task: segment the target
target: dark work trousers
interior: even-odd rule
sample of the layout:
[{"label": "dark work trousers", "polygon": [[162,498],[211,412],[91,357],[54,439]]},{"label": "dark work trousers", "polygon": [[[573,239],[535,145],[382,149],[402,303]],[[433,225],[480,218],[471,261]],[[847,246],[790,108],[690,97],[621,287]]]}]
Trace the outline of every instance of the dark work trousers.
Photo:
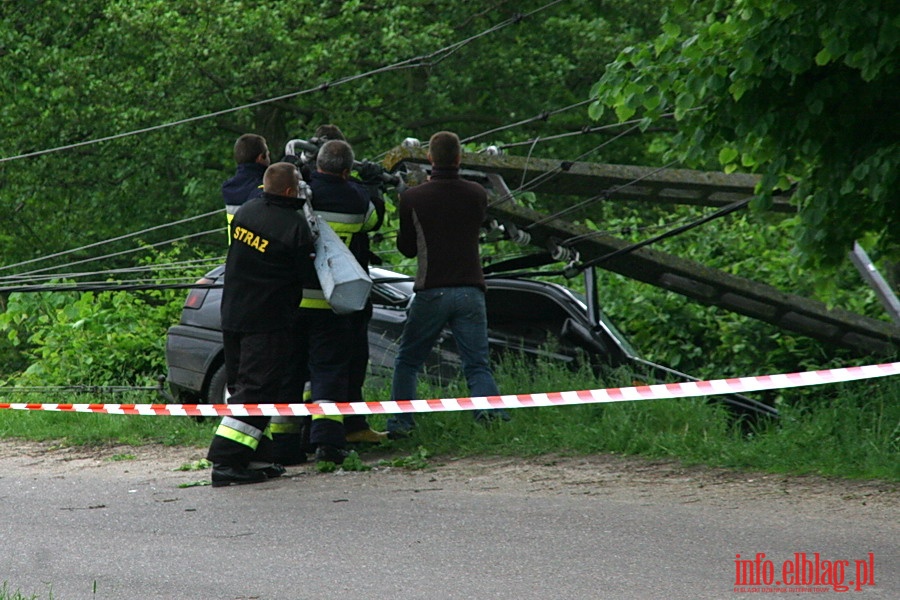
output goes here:
[{"label": "dark work trousers", "polygon": [[[308,454],[316,451],[309,441],[311,418],[307,416],[275,416],[270,422],[274,458],[274,462],[287,466],[306,462]],[[311,394],[309,390],[308,348],[309,338],[298,323],[293,335],[295,342],[290,360],[291,367],[286,371],[285,390],[290,403],[307,403],[311,401]]]},{"label": "dark work trousers", "polygon": [[[301,346],[308,349],[308,364],[312,403],[345,402],[348,400],[351,334],[351,321],[349,315],[338,315],[329,309],[299,308]],[[344,419],[341,415],[334,416],[315,415],[312,419],[310,431],[310,444],[314,446],[326,445],[342,448],[346,446]]]},{"label": "dark work trousers", "polygon": [[[227,387],[230,393],[229,404],[258,404],[291,402],[290,391],[285,385],[286,371],[294,366],[290,359],[295,355],[296,331],[292,328],[287,327],[277,331],[257,333],[247,333],[223,331],[223,336]],[[243,417],[228,416],[223,418],[212,440],[207,457],[212,463],[245,467],[252,461],[272,462],[271,443],[265,432],[271,417]]]},{"label": "dark work trousers", "polygon": [[[330,348],[316,350],[316,356],[330,356],[336,347],[344,347],[349,354],[349,362],[347,366],[347,387],[345,399],[337,401],[358,402],[364,401],[362,390],[367,372],[369,359],[368,326],[372,313],[372,306],[369,302],[365,309],[346,316],[349,322],[348,341],[343,346],[336,343],[334,336],[326,334],[325,342]],[[275,462],[286,465],[292,465],[305,462],[307,454],[316,451],[310,439],[311,421],[310,417],[274,417],[271,423]],[[307,383],[311,381],[309,364],[310,326],[305,322],[297,330],[296,358],[292,359],[297,368],[288,369],[286,387],[290,391],[307,390],[302,401],[309,402],[313,398],[311,390]],[[341,393],[340,386],[335,387],[328,381],[340,376],[330,367],[336,362],[326,357],[324,369],[319,368],[320,377],[318,381],[325,380],[317,387],[327,393]],[[369,428],[366,415],[346,415],[343,422],[344,435]],[[340,446],[336,438],[339,434],[337,425],[323,422],[315,426],[320,438],[325,431],[326,444]],[[328,317],[318,317],[318,311],[329,312],[322,309],[300,309],[309,312],[309,317],[303,321],[322,322],[321,329],[327,329],[332,319]],[[295,398],[290,402],[301,402]]]},{"label": "dark work trousers", "polygon": [[[368,368],[369,356],[368,331],[368,325],[372,315],[373,309],[371,302],[367,302],[366,307],[361,311],[348,314],[350,321],[350,351],[349,378],[347,402],[364,402],[363,388]],[[368,429],[369,425],[365,415],[347,415],[344,421],[344,426],[347,433]]]}]

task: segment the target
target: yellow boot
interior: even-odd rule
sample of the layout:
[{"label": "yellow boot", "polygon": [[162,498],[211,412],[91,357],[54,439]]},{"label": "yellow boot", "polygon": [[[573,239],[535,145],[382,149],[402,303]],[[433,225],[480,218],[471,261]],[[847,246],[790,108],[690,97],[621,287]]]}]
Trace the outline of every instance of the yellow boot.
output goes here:
[{"label": "yellow boot", "polygon": [[346,434],[346,441],[349,443],[371,443],[375,444],[380,443],[388,439],[388,433],[375,431],[370,428],[350,432]]}]

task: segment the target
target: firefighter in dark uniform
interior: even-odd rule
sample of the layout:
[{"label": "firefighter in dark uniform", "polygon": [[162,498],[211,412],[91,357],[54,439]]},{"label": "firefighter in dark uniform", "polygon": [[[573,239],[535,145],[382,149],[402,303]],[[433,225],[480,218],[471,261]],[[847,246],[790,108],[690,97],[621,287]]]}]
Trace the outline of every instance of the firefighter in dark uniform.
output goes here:
[{"label": "firefighter in dark uniform", "polygon": [[229,228],[229,244],[231,241],[231,223],[238,208],[247,201],[262,194],[263,175],[270,164],[270,154],[265,138],[256,134],[244,134],[239,137],[234,146],[234,159],[237,165],[235,174],[221,185],[221,190],[226,210],[226,217]]},{"label": "firefighter in dark uniform", "polygon": [[[300,309],[302,330],[308,337],[308,364],[311,388],[311,398],[314,403],[361,401],[361,393],[357,390],[350,391],[352,350],[361,344],[367,349],[367,336],[360,341],[354,334],[354,328],[359,328],[360,314],[340,315],[333,312],[316,280],[314,285],[304,287]],[[353,167],[354,155],[351,146],[342,140],[329,140],[320,148],[316,161],[316,170],[310,174],[313,211],[325,220],[335,232],[350,248],[361,265],[368,265],[368,247],[367,232],[379,225],[379,215],[365,188],[350,181],[350,172]],[[309,443],[316,448],[316,460],[340,464],[347,455],[346,446],[348,434],[343,415],[316,415],[312,417]],[[387,436],[370,430],[363,418],[356,423],[359,440],[350,431],[350,441],[378,441]]]},{"label": "firefighter in dark uniform", "polygon": [[[385,214],[385,203],[381,193],[379,177],[384,170],[374,163],[362,162],[359,174],[365,181],[350,177],[348,182],[367,193],[375,211],[374,223],[368,210],[364,225],[358,232],[356,225],[331,221],[324,215],[332,228],[346,239],[349,233],[349,247],[361,266],[367,271],[371,256],[368,232],[376,231],[382,226]],[[369,361],[368,326],[372,313],[372,304],[368,301],[365,309],[349,315],[349,331],[345,351],[349,353],[347,402],[364,402],[363,389]],[[316,451],[309,441],[310,417],[275,416],[269,424],[273,435],[276,461],[286,465],[300,464],[307,461],[307,453]],[[324,204],[326,197],[347,195],[343,176],[331,175],[316,175],[316,157],[285,156],[285,160],[298,164],[302,175],[313,189],[312,208],[318,209],[317,199],[321,194]],[[380,443],[388,438],[387,432],[371,430],[365,415],[346,415],[343,421],[347,443]],[[303,366],[293,373],[294,379],[290,385],[304,388],[304,402],[312,400],[307,364],[308,352],[305,347],[297,361]],[[323,124],[316,129],[313,140],[317,145],[333,140],[347,141],[345,135],[336,125]],[[316,303],[308,301],[304,304],[308,307]]]},{"label": "firefighter in dark uniform", "polygon": [[[294,164],[281,162],[272,165],[264,172],[264,194],[245,203],[237,212],[232,222],[232,241],[227,254],[221,312],[227,382],[231,404],[288,403],[299,401],[299,394],[283,385],[288,372],[295,367],[298,307],[305,282],[315,280],[313,236],[302,208],[309,191]],[[266,436],[269,417],[228,417],[223,418],[214,435],[207,457],[213,464],[212,483],[213,487],[260,482],[284,473],[283,466],[271,462],[271,447]]]}]

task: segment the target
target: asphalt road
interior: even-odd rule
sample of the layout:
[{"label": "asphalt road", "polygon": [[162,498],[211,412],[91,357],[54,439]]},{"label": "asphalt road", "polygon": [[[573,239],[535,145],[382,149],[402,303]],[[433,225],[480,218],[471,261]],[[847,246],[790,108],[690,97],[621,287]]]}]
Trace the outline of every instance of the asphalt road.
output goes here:
[{"label": "asphalt road", "polygon": [[[900,598],[900,524],[896,487],[872,486],[853,490],[729,476],[700,469],[652,468],[609,460],[523,465],[513,461],[459,461],[427,471],[383,469],[362,473],[320,474],[294,467],[289,477],[256,485],[217,489],[206,486],[179,488],[180,484],[208,478],[208,472],[174,471],[187,459],[183,451],[126,460],[38,451],[16,453],[9,445],[0,448],[0,583],[43,600],[117,599],[536,599],[717,599],[735,596],[758,597],[758,593],[735,594],[736,554],[753,559],[763,551],[762,574],[770,558],[776,574],[799,553],[829,561],[849,560],[842,582],[858,579],[855,568],[865,562],[874,582],[846,592],[815,593],[815,599],[859,595],[870,598]],[[806,593],[782,592],[781,597],[810,597]]]}]

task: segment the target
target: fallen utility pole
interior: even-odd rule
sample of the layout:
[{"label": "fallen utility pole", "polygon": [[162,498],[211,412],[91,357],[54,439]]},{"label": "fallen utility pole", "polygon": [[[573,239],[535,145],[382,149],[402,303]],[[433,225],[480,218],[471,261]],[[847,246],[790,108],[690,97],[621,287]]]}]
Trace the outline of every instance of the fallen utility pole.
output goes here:
[{"label": "fallen utility pole", "polygon": [[[522,178],[522,171],[516,172],[513,165],[525,160],[518,157],[487,156],[477,160],[466,153],[462,167],[464,176],[482,183],[492,196],[489,209],[490,216],[508,228],[527,231],[531,244],[546,250],[563,246],[577,253],[586,265],[596,260],[602,268],[645,283],[680,294],[704,304],[715,306],[838,346],[852,349],[863,354],[894,356],[900,347],[900,326],[839,309],[830,309],[822,302],[783,292],[769,285],[737,276],[649,248],[640,248],[626,251],[632,244],[609,235],[590,230],[561,218],[547,215],[515,204],[502,172],[518,183]],[[697,198],[728,198],[722,207],[752,195],[752,187],[726,183],[712,176],[733,177],[723,174],[710,174],[711,187],[696,193],[686,204],[696,203]],[[389,153],[385,162],[389,169],[405,168],[422,180],[427,169],[424,150],[416,148],[396,148]],[[566,193],[596,194],[608,181],[599,175],[593,187],[576,193],[571,186]],[[559,193],[560,179],[547,177],[548,184]],[[668,188],[659,187],[652,198],[663,200]],[[584,182],[590,181],[590,168],[584,168]],[[667,200],[684,199],[685,194],[670,195]],[[532,170],[538,161],[532,159],[528,161]],[[484,166],[482,170],[474,169],[480,161]],[[694,187],[701,183],[695,178]]]},{"label": "fallen utility pole", "polygon": [[[753,194],[760,177],[748,174],[730,174],[682,169],[665,169],[637,166],[574,162],[513,156],[463,153],[461,169],[497,174],[510,185],[521,186],[529,191],[541,194],[591,196],[607,193],[610,200],[628,200],[652,202],[657,204],[723,207]],[[416,147],[397,147],[388,152],[384,162],[390,171],[400,162],[428,165],[426,151]],[[790,204],[788,195],[775,195],[771,210],[781,213],[796,213],[796,207]]]}]

